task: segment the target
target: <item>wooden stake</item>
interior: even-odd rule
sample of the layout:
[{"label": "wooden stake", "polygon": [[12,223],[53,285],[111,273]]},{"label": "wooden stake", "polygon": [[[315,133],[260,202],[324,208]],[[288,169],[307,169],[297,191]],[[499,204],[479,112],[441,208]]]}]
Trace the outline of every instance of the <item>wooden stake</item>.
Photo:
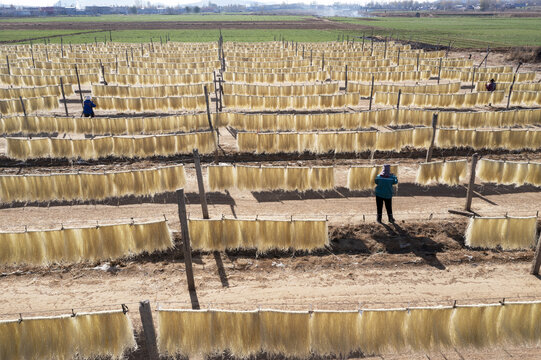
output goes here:
[{"label": "wooden stake", "polygon": [[140,302],[139,307],[139,311],[145,337],[145,340],[148,358],[150,360],[159,360],[159,355],[157,347],[156,333],[153,321],[151,306],[149,301],[145,300]]},{"label": "wooden stake", "polygon": [[210,130],[213,131],[213,127],[211,118],[209,102],[209,99],[207,87],[208,86],[204,85],[204,90],[206,103],[207,115],[209,126]]},{"label": "wooden stake", "polygon": [[441,73],[442,62],[442,58],[440,58],[439,61],[438,74],[438,78],[437,82],[438,84],[440,83]]},{"label": "wooden stake", "polygon": [[433,132],[432,136],[431,143],[427,151],[426,160],[426,162],[430,162],[432,158],[433,149],[435,141],[436,135],[437,126],[438,114],[436,113],[433,114],[432,123]]},{"label": "wooden stake", "polygon": [[181,226],[181,235],[183,242],[183,247],[185,264],[188,287],[189,291],[195,291],[195,284],[192,265],[192,260],[190,240],[189,233],[186,208],[185,200],[184,189],[176,189],[177,198],[179,218]]},{"label": "wooden stake", "polygon": [[419,70],[419,63],[420,55],[421,54],[417,53],[417,57],[416,68],[418,72]]},{"label": "wooden stake", "polygon": [[346,63],[345,68],[345,92],[347,92],[348,80],[348,66]]},{"label": "wooden stake", "polygon": [[202,171],[200,163],[200,157],[198,152],[198,148],[193,150],[194,162],[195,166],[199,192],[203,218],[205,219],[209,219],[208,207],[207,205],[206,194],[203,181]]},{"label": "wooden stake", "polygon": [[471,206],[473,194],[473,187],[475,183],[476,170],[476,166],[478,161],[478,154],[476,153],[472,155],[472,160],[470,178],[467,191],[467,195],[465,209],[467,211],[471,211]]},{"label": "wooden stake", "polygon": [[323,51],[322,54],[322,66],[321,70],[324,71],[325,64],[324,53]]},{"label": "wooden stake", "polygon": [[400,48],[398,49],[397,60],[397,66],[401,65],[400,64]]},{"label": "wooden stake", "polygon": [[472,73],[472,77],[471,92],[473,92],[475,85],[475,76],[476,68],[474,65]]},{"label": "wooden stake", "polygon": [[371,110],[372,106],[373,95],[374,91],[374,75],[372,75],[371,86],[370,95],[369,106],[369,110]]},{"label": "wooden stake", "polygon": [[541,265],[541,233],[540,235],[536,246],[536,250],[534,256],[530,273],[533,275],[538,275]]},{"label": "wooden stake", "polygon": [[516,69],[515,73],[513,77],[512,83],[509,90],[507,104],[506,108],[509,109],[510,103],[511,94],[514,86],[514,84],[516,80],[516,74],[517,74],[519,69],[522,64],[520,61]]},{"label": "wooden stake", "polygon": [[6,57],[7,69],[8,75],[11,75],[10,71],[10,67],[9,58],[7,54],[6,53]]},{"label": "wooden stake", "polygon": [[80,97],[81,103],[84,109],[84,104],[82,92],[80,82],[78,71],[77,65],[75,63],[75,69],[77,80],[78,85],[78,89]]},{"label": "wooden stake", "polygon": [[24,116],[26,117],[27,115],[24,103],[21,96],[19,96],[20,101],[22,108]]},{"label": "wooden stake", "polygon": [[105,76],[104,69],[104,65],[101,65],[102,74],[103,80],[104,85],[107,85],[107,82]]},{"label": "wooden stake", "polygon": [[401,97],[401,89],[399,89],[397,103],[397,110],[399,110],[400,103]]},{"label": "wooden stake", "polygon": [[62,96],[64,104],[66,116],[69,116],[67,105],[67,101],[66,101],[62,78],[60,76],[60,84]]}]

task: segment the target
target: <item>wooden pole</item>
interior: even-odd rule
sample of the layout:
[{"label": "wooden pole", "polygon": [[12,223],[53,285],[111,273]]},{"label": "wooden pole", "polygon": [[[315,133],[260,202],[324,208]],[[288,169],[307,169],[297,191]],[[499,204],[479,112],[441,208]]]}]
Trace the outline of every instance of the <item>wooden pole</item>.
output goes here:
[{"label": "wooden pole", "polygon": [[11,75],[10,71],[10,67],[9,58],[7,54],[6,53],[6,57],[7,69],[8,75]]},{"label": "wooden pole", "polygon": [[35,63],[33,51],[33,47],[32,44],[30,48],[31,50],[31,55],[33,66],[34,69],[35,67]]},{"label": "wooden pole", "polygon": [[144,333],[147,352],[148,358],[150,360],[159,360],[159,355],[157,347],[156,333],[153,321],[151,306],[149,301],[145,300],[140,302],[139,307],[139,311]]},{"label": "wooden pole", "polygon": [[200,157],[198,152],[198,148],[193,150],[194,162],[195,166],[199,192],[203,218],[205,219],[209,219],[208,207],[207,205],[206,194],[204,186],[201,166],[200,161]]},{"label": "wooden pole", "polygon": [[475,183],[476,170],[476,166],[478,161],[478,154],[476,153],[472,155],[472,160],[470,178],[467,191],[467,195],[465,209],[467,211],[471,211],[471,206],[473,194],[473,187]]},{"label": "wooden pole", "polygon": [[432,159],[433,148],[434,146],[436,135],[437,126],[438,114],[434,112],[432,120],[432,125],[433,131],[432,136],[431,143],[427,151],[426,160],[426,162],[430,162]]},{"label": "wooden pole", "polygon": [[27,115],[24,103],[21,96],[19,96],[20,101],[22,108],[24,116],[26,117]]},{"label": "wooden pole", "polygon": [[47,45],[45,46],[46,58],[47,62],[49,62],[48,50]]},{"label": "wooden pole", "polygon": [[313,51],[311,48],[310,53],[310,66],[312,66],[312,59]]},{"label": "wooden pole", "polygon": [[116,68],[115,72],[118,76],[118,55],[115,55],[115,58]]},{"label": "wooden pole", "polygon": [[61,47],[61,55],[62,59],[64,57],[63,46],[63,39],[61,36],[60,41],[61,39],[61,45],[60,43]]},{"label": "wooden pole", "polygon": [[438,84],[440,83],[441,73],[442,62],[442,58],[440,58],[439,61],[438,74],[438,78],[437,82]]},{"label": "wooden pole", "polygon": [[401,51],[399,47],[397,57],[397,66],[401,65],[400,64],[400,51]]},{"label": "wooden pole", "polygon": [[372,33],[371,42],[371,52],[370,56],[373,56],[373,35]]},{"label": "wooden pole", "polygon": [[213,127],[211,118],[209,102],[209,99],[207,87],[205,84],[204,88],[205,98],[206,102],[207,116],[210,130],[213,131]]},{"label": "wooden pole", "polygon": [[216,113],[218,113],[219,109],[218,93],[218,89],[217,85],[216,74],[214,70],[213,73],[213,79],[215,91],[215,97],[216,109]]},{"label": "wooden pole", "polygon": [[370,95],[369,106],[369,110],[371,110],[372,106],[373,95],[374,91],[374,75],[372,75],[371,86]]},{"label": "wooden pole", "polygon": [[112,43],[112,33],[110,29],[109,32],[109,39]]},{"label": "wooden pole", "polygon": [[60,76],[60,84],[62,96],[64,104],[66,116],[69,116],[67,105],[67,101],[66,101],[62,78]]},{"label": "wooden pole", "polygon": [[401,89],[399,89],[398,93],[397,106],[397,110],[399,110],[400,103],[401,97]]},{"label": "wooden pole", "polygon": [[387,47],[387,37],[385,37],[384,52],[384,59],[386,59]]},{"label": "wooden pole", "polygon": [[189,291],[195,291],[195,284],[192,265],[191,247],[190,242],[186,208],[185,200],[184,189],[177,189],[176,191],[178,204],[178,208],[179,218],[181,226],[181,235],[183,242],[183,247],[186,272],[188,287]]},{"label": "wooden pole", "polygon": [[365,52],[364,51],[365,36],[365,35],[363,32],[362,39],[362,47],[361,51]]},{"label": "wooden pole", "polygon": [[321,70],[324,71],[325,64],[324,53],[323,51],[322,54],[322,66]]},{"label": "wooden pole", "polygon": [[302,58],[304,61],[305,57],[305,52],[304,43],[302,46]]},{"label": "wooden pole", "polygon": [[514,84],[516,80],[516,74],[517,74],[519,69],[522,64],[520,61],[515,71],[515,73],[513,77],[512,83],[510,87],[508,95],[507,106],[506,108],[509,109],[510,103],[511,94],[514,86]]},{"label": "wooden pole", "polygon": [[107,85],[107,82],[105,76],[104,69],[104,65],[102,64],[101,66],[103,81],[104,84]]},{"label": "wooden pole", "polygon": [[538,275],[541,265],[541,233],[540,235],[536,246],[536,250],[535,252],[531,269],[530,273],[533,275]]},{"label": "wooden pole", "polygon": [[472,77],[471,92],[473,92],[475,85],[475,76],[476,68],[474,65],[472,73]]},{"label": "wooden pole", "polygon": [[348,80],[348,66],[346,63],[345,68],[345,92],[347,92]]},{"label": "wooden pole", "polygon": [[77,80],[78,85],[78,89],[80,97],[81,103],[84,109],[83,101],[83,97],[80,82],[78,71],[77,65],[75,63],[75,69]]},{"label": "wooden pole", "polygon": [[421,54],[417,53],[416,69],[418,72],[419,70],[419,63],[420,55]]}]

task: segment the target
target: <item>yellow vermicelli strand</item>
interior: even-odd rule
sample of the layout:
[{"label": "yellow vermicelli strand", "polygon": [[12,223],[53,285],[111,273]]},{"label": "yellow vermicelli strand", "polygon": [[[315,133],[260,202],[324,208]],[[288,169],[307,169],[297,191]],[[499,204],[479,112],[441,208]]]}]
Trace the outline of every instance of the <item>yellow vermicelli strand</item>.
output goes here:
[{"label": "yellow vermicelli strand", "polygon": [[406,319],[407,323],[408,335],[407,342],[409,347],[416,351],[429,351],[437,349],[443,349],[451,346],[451,335],[449,331],[451,318],[453,312],[453,308],[431,308],[429,309],[411,309]]},{"label": "yellow vermicelli strand", "polygon": [[66,315],[53,317],[23,318],[23,321],[0,321],[0,356],[3,360],[30,359],[72,359],[77,357],[92,358],[107,356],[114,358],[122,358],[128,350],[136,348],[133,326],[128,316],[121,311],[110,311],[112,312],[80,313],[75,316]]},{"label": "yellow vermicelli strand", "polygon": [[222,220],[214,219],[216,220],[198,220],[190,219],[188,223],[191,245],[194,250],[215,251],[223,251],[225,248],[222,239]]},{"label": "yellow vermicelli strand", "polygon": [[442,177],[443,172],[444,164],[443,162],[431,162],[429,163],[423,163],[419,164],[416,180],[417,183],[423,185],[428,185],[434,182],[438,182]]},{"label": "yellow vermicelli strand", "polygon": [[216,166],[207,166],[207,173],[209,186],[211,191],[218,191],[230,189],[234,187],[236,182],[236,170],[234,166],[230,165],[220,165]]},{"label": "yellow vermicelli strand", "polygon": [[453,186],[459,185],[461,182],[465,181],[467,173],[467,160],[459,160],[457,161],[448,161],[444,162],[442,174],[441,178],[438,182]]},{"label": "yellow vermicelli strand", "polygon": [[359,350],[362,336],[360,330],[360,316],[358,311],[338,312],[330,312],[316,311],[311,315],[310,322],[310,335],[311,349],[313,353],[323,356],[328,355],[333,355],[337,357],[347,357],[351,352]]},{"label": "yellow vermicelli strand", "polygon": [[292,238],[293,246],[294,250],[309,251],[322,248],[329,244],[327,222],[322,220],[294,220],[292,226]]},{"label": "yellow vermicelli strand", "polygon": [[78,341],[79,345],[78,350],[78,355],[85,358],[104,356],[110,356],[114,358],[121,358],[127,349],[132,349],[136,348],[133,327],[130,318],[121,311],[115,311],[113,312],[87,313],[78,314],[75,318],[76,326],[78,330]]},{"label": "yellow vermicelli strand", "polygon": [[491,248],[501,247],[505,250],[512,249],[527,249],[534,245],[536,240],[537,221],[537,217],[512,217],[490,218],[475,217],[470,219],[469,225],[466,230],[465,244],[472,247]]},{"label": "yellow vermicelli strand", "polygon": [[211,311],[212,315],[212,327],[209,329],[212,335],[213,349],[215,353],[230,352],[233,357],[245,358],[257,354],[261,348],[261,337],[259,315],[259,311]]},{"label": "yellow vermicelli strand", "polygon": [[310,168],[306,167],[287,167],[286,173],[286,177],[285,190],[290,191],[297,191],[302,192],[306,191],[310,189]]},{"label": "yellow vermicelli strand", "polygon": [[454,309],[451,319],[451,341],[453,346],[458,347],[471,347],[478,348],[496,345],[498,338],[499,325],[498,320],[501,310],[501,306],[465,306]]},{"label": "yellow vermicelli strand", "polygon": [[113,259],[142,253],[160,251],[173,247],[173,242],[166,221],[138,224],[128,224],[101,226],[86,228],[39,231],[30,231],[23,233],[0,233],[0,246],[3,250],[0,259],[1,263],[8,264],[18,264],[47,265],[53,263],[71,263],[81,261],[95,261]]},{"label": "yellow vermicelli strand", "polygon": [[212,333],[208,330],[212,328],[212,312],[205,310],[160,310],[158,313],[158,348],[160,353],[172,356],[179,354],[189,357],[210,355],[213,352]]},{"label": "yellow vermicelli strand", "polygon": [[492,183],[501,184],[521,186],[525,184],[530,184],[536,186],[541,186],[541,164],[535,163],[502,161],[486,159],[481,159],[479,162],[479,167],[476,175],[483,181]]},{"label": "yellow vermicelli strand", "polygon": [[310,352],[310,316],[308,312],[292,312],[270,311],[260,311],[260,322],[262,349],[265,352],[272,354],[283,355],[287,357],[298,357],[302,358],[308,356]]},{"label": "yellow vermicelli strand", "polygon": [[375,183],[374,181],[377,175],[378,167],[369,165],[370,166],[358,166],[352,167],[348,170],[347,181],[347,185],[348,189],[353,190],[362,190],[371,189],[375,187]]},{"label": "yellow vermicelli strand", "polygon": [[403,350],[406,346],[407,332],[406,321],[408,314],[406,310],[366,310],[361,313],[360,327],[361,335],[360,347],[364,354],[375,354],[388,351],[397,352]]}]

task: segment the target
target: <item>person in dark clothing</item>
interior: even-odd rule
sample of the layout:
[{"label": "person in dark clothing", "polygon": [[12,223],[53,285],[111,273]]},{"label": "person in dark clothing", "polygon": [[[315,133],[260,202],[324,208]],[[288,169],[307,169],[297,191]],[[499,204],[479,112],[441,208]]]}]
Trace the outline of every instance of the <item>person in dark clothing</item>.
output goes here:
[{"label": "person in dark clothing", "polygon": [[391,168],[389,164],[385,164],[381,173],[377,175],[375,180],[376,186],[375,193],[376,197],[377,213],[377,220],[380,224],[382,220],[383,202],[385,205],[388,217],[390,223],[394,223],[395,221],[393,217],[392,210],[393,185],[397,185],[398,181],[397,177],[391,173]]},{"label": "person in dark clothing", "polygon": [[94,117],[95,115],[93,109],[95,106],[96,108],[96,104],[93,103],[90,96],[87,96],[83,104],[83,116],[86,117]]},{"label": "person in dark clothing", "polygon": [[491,79],[486,85],[486,90],[490,92],[492,92],[496,90],[496,84],[494,79]]}]

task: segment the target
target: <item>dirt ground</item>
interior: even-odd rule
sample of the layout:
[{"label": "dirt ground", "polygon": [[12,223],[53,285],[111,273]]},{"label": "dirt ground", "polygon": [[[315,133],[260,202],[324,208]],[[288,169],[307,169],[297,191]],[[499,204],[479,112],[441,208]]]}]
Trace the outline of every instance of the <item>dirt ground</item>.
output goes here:
[{"label": "dirt ground", "polygon": [[[148,219],[166,218],[176,237],[176,248],[160,254],[144,255],[118,261],[70,265],[52,265],[48,267],[0,266],[0,302],[3,306],[0,319],[37,315],[120,308],[121,303],[128,304],[135,327],[140,328],[137,309],[139,301],[149,299],[154,308],[190,308],[197,304],[202,308],[251,309],[262,307],[297,310],[306,309],[348,309],[450,304],[491,303],[501,300],[541,299],[541,283],[538,277],[528,275],[534,250],[513,251],[466,249],[463,239],[467,218],[449,213],[449,209],[460,210],[464,208],[466,187],[420,186],[414,183],[417,164],[424,161],[424,151],[406,151],[399,154],[377,153],[375,163],[399,163],[399,185],[393,203],[397,225],[375,223],[375,202],[371,192],[351,192],[345,187],[348,166],[370,163],[369,154],[310,155],[238,155],[233,135],[222,127],[220,162],[255,163],[278,165],[335,165],[337,189],[326,192],[252,192],[232,190],[228,192],[207,192],[210,216],[289,218],[327,218],[329,222],[330,247],[312,254],[275,252],[263,255],[250,251],[227,252],[220,254],[194,253],[195,293],[188,293],[181,243],[177,233],[180,229],[175,195],[171,193],[149,198],[125,198],[96,203],[17,204],[0,207],[0,230],[7,231],[30,229],[45,229],[95,224],[126,222],[131,218]],[[137,169],[182,162],[186,165],[188,210],[190,218],[201,218],[201,207],[192,159],[185,157],[136,161],[109,159],[86,163],[44,160],[22,164],[0,157],[0,173],[31,174],[35,173]],[[472,210],[481,215],[538,215],[541,205],[541,190],[528,186],[517,187],[482,184],[477,180]],[[377,359],[541,359],[541,347],[506,346],[498,349],[451,349],[431,354],[380,354]],[[487,152],[483,156],[499,159],[541,161],[541,152]],[[470,157],[474,151],[466,150],[435,151],[434,159],[452,159]],[[508,63],[504,53],[495,53],[489,59],[489,66]],[[144,340],[138,339],[141,349],[129,355],[129,359],[144,359]],[[77,114],[80,105],[75,101],[69,104],[70,113]],[[540,70],[538,65],[524,65],[523,70]],[[472,53],[476,61],[483,59],[484,53]],[[0,138],[0,153],[5,152],[5,141]],[[204,157],[204,166],[214,158]],[[361,102],[359,108],[366,109],[367,104]],[[469,56],[462,52],[451,56]]]}]

